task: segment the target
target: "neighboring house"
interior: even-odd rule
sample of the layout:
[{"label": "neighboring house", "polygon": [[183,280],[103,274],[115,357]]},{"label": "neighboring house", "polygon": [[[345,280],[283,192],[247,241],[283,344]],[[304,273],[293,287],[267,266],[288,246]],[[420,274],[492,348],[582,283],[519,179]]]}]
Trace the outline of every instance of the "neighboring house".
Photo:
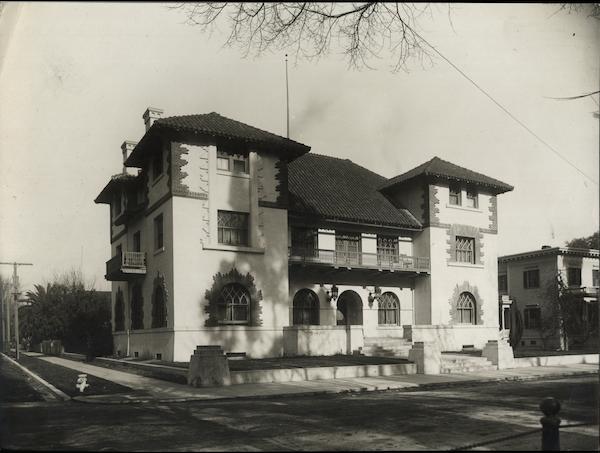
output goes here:
[{"label": "neighboring house", "polygon": [[[581,307],[581,318],[583,322],[582,336],[591,335],[597,337],[598,331],[599,250],[586,249],[544,246],[539,250],[498,257],[498,284],[502,316],[500,318],[502,328],[510,330],[514,317],[510,313],[511,308],[521,311],[523,333],[518,346],[540,348],[544,346],[542,323],[544,317],[548,315],[550,297],[549,292],[551,287],[558,288],[557,276],[560,274],[564,283],[568,286],[568,290],[583,296],[584,302]],[[554,335],[546,340],[548,347],[555,348],[561,345],[558,336]]]},{"label": "neighboring house", "polygon": [[497,279],[497,195],[512,190],[510,185],[436,158],[390,180],[348,160],[309,153],[310,147],[213,113],[163,118],[159,109],[149,108],[145,113],[146,132],[139,143],[123,142],[123,172],[112,178],[94,201],[110,205],[110,236],[112,257],[107,263],[106,278],[113,282],[113,321],[116,354],[187,361],[197,345],[221,344],[226,352],[258,357],[344,354],[373,348],[381,338],[410,346],[413,341],[436,341],[443,350],[460,350],[465,344],[481,348],[489,340],[498,340]]}]

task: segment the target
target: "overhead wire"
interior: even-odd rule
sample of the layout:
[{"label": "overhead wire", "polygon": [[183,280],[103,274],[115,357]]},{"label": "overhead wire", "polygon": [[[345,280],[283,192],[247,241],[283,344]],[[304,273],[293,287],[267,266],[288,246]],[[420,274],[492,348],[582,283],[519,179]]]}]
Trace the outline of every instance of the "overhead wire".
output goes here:
[{"label": "overhead wire", "polygon": [[[519,119],[491,95],[472,79],[448,58],[441,53],[438,49],[431,44],[412,28],[405,23],[406,28],[410,29],[414,34],[452,67],[457,71],[512,119],[523,128],[560,158],[582,175],[597,186],[600,184],[583,171],[532,130],[522,121]],[[584,96],[589,96],[596,93],[591,93]]]}]

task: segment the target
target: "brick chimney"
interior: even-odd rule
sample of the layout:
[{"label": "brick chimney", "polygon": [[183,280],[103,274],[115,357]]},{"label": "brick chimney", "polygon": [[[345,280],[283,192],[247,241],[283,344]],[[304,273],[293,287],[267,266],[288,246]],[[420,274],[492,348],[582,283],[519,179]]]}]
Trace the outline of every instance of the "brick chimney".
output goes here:
[{"label": "brick chimney", "polygon": [[137,144],[137,142],[126,140],[121,146],[122,153],[123,157],[123,171],[122,169],[123,174],[137,175],[138,170],[136,168],[126,167],[125,162]]},{"label": "brick chimney", "polygon": [[146,131],[148,131],[156,119],[158,119],[162,116],[163,112],[163,110],[158,108],[150,107],[148,107],[144,113],[143,116],[144,121],[146,129]]}]

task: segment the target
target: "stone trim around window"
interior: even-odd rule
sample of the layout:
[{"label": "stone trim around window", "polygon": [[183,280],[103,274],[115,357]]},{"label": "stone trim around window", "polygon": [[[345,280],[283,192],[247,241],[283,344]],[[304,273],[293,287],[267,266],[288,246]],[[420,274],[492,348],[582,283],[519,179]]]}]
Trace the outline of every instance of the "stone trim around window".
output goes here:
[{"label": "stone trim around window", "polygon": [[250,297],[249,317],[248,323],[243,326],[262,326],[262,320],[262,291],[256,288],[254,277],[249,273],[242,275],[234,266],[229,272],[225,273],[219,272],[213,276],[213,286],[205,292],[205,298],[208,303],[204,306],[204,310],[208,317],[205,322],[205,327],[215,327],[225,325],[218,318],[218,300],[224,286],[230,283],[238,283],[244,286],[248,290]]},{"label": "stone trim around window", "polygon": [[204,191],[200,192],[191,191],[187,185],[183,181],[188,174],[182,168],[188,164],[188,160],[184,159],[183,156],[189,155],[189,149],[183,144],[174,142],[172,145],[172,165],[170,165],[171,170],[170,174],[171,178],[169,182],[172,189],[173,196],[179,196],[198,199],[208,199],[208,147],[202,147],[197,151],[201,153],[200,161],[201,163],[201,175]]},{"label": "stone trim around window", "polygon": [[447,230],[448,237],[447,242],[448,246],[447,251],[448,256],[447,259],[447,263],[457,263],[454,254],[454,250],[456,247],[456,237],[458,236],[474,238],[475,263],[472,264],[480,265],[484,265],[483,238],[483,234],[478,227],[456,224],[452,224]]},{"label": "stone trim around window", "polygon": [[491,197],[490,195],[489,208],[490,214],[489,218],[490,222],[490,226],[489,230],[494,233],[497,233],[498,229],[497,206],[497,197],[496,195],[492,195]]},{"label": "stone trim around window", "polygon": [[460,296],[463,292],[467,292],[474,296],[476,304],[475,313],[476,325],[484,325],[483,316],[483,302],[479,294],[477,286],[471,284],[467,281],[464,282],[455,286],[452,294],[449,300],[450,309],[449,311],[451,324],[460,324],[459,319],[458,307],[457,306]]}]

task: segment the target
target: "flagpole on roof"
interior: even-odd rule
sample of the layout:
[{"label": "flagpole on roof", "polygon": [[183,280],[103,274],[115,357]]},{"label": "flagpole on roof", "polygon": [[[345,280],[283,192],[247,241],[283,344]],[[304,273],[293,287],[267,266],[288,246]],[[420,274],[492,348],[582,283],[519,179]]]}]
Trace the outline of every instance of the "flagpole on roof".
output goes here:
[{"label": "flagpole on roof", "polygon": [[286,137],[289,138],[289,130],[290,132],[289,123],[289,97],[288,76],[288,56],[289,55],[285,54],[285,58],[286,88],[286,122],[287,126],[286,133]]}]

